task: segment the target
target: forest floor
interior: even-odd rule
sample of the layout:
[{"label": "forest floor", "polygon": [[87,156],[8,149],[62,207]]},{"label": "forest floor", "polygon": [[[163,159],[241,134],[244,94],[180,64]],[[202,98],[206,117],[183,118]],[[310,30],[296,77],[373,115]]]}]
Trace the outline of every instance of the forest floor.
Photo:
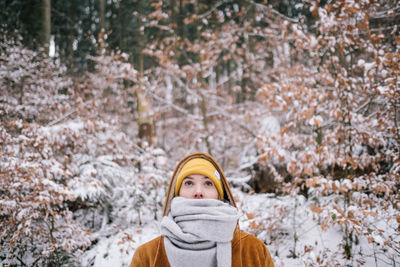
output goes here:
[{"label": "forest floor", "polygon": [[[240,229],[252,233],[265,242],[274,260],[276,266],[357,266],[378,267],[393,266],[383,254],[379,255],[373,251],[365,238],[359,237],[353,244],[351,250],[353,257],[349,260],[343,255],[339,255],[337,251],[344,251],[339,247],[343,246],[343,230],[338,226],[331,227],[323,231],[310,208],[312,201],[302,196],[277,196],[273,194],[251,194],[245,193],[234,187],[232,190],[240,210]],[[148,218],[147,223],[139,228],[135,227],[128,229],[122,235],[104,237],[81,257],[83,266],[128,266],[135,250],[138,246],[154,238],[159,235],[159,222]],[[133,240],[126,242],[128,236],[132,236]],[[313,265],[318,261],[320,265]]]}]

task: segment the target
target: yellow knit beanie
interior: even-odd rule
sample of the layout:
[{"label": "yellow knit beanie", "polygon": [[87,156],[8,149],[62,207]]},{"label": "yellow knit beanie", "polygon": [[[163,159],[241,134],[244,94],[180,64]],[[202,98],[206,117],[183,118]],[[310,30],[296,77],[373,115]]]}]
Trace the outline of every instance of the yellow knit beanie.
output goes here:
[{"label": "yellow knit beanie", "polygon": [[175,196],[177,196],[179,192],[183,179],[192,174],[200,174],[210,178],[213,182],[218,192],[221,199],[224,197],[224,193],[220,175],[219,173],[211,162],[205,159],[201,158],[195,158],[186,162],[181,169],[177,176],[175,188]]}]

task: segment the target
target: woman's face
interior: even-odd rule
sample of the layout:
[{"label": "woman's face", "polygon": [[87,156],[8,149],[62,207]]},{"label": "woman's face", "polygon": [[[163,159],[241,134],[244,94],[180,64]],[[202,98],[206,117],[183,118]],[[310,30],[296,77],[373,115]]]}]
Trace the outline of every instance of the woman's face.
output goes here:
[{"label": "woman's face", "polygon": [[192,174],[183,179],[182,184],[179,191],[179,196],[186,198],[195,199],[218,199],[219,194],[212,180],[204,175],[198,174]]}]

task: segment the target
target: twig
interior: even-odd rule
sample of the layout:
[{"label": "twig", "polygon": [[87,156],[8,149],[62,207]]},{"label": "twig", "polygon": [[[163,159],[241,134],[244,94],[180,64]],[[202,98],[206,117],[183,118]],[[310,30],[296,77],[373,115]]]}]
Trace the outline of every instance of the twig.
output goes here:
[{"label": "twig", "polygon": [[45,126],[47,127],[52,126],[60,122],[71,115],[77,112],[77,109],[76,109],[72,111],[57,119],[52,121]]},{"label": "twig", "polygon": [[270,6],[266,6],[262,4],[258,3],[253,2],[255,1],[248,0],[247,2],[261,8],[266,9],[269,11],[270,11],[279,17],[285,20],[287,20],[293,23],[297,23],[300,21],[297,19],[290,18],[282,14],[274,9]]},{"label": "twig", "polygon": [[148,90],[145,89],[144,91],[149,95],[155,99],[156,100],[169,106],[175,110],[193,119],[201,120],[199,119],[202,119],[198,116],[196,116],[191,114],[190,115],[188,111],[167,101],[153,93]]},{"label": "twig", "polygon": [[200,19],[206,17],[220,6],[223,4],[229,2],[226,0],[222,1],[221,1],[215,4],[211,9],[204,13],[198,16]]},{"label": "twig", "polygon": [[235,124],[237,125],[244,130],[249,133],[252,137],[256,138],[257,136],[254,132],[244,125],[233,118],[232,115],[228,114],[225,114],[223,110],[222,109],[218,107],[213,107],[216,108],[219,112],[219,114],[230,120]]}]

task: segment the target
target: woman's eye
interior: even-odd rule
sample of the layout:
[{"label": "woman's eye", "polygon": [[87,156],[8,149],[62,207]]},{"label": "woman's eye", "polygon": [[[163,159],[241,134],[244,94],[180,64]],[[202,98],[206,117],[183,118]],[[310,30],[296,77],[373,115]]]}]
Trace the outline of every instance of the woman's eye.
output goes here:
[{"label": "woman's eye", "polygon": [[211,181],[207,181],[206,184],[208,186],[213,186],[213,183]]},{"label": "woman's eye", "polygon": [[192,185],[192,181],[184,181],[184,185],[188,186],[191,185]]}]

